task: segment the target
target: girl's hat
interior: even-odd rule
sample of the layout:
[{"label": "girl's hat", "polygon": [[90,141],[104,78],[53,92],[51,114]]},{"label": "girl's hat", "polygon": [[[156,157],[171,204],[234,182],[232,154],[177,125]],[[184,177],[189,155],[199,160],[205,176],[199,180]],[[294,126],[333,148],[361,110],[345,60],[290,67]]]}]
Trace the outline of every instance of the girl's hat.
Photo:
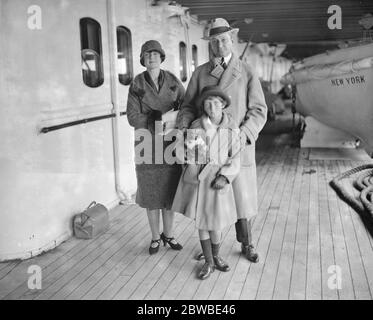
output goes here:
[{"label": "girl's hat", "polygon": [[197,99],[196,103],[198,107],[199,106],[202,107],[205,99],[211,96],[218,96],[222,98],[226,103],[225,108],[229,106],[231,102],[230,98],[222,91],[220,87],[216,86],[207,86],[203,88],[201,93]]},{"label": "girl's hat", "polygon": [[144,53],[150,51],[156,51],[160,53],[161,58],[161,62],[163,62],[165,59],[165,53],[161,46],[161,45],[158,41],[154,40],[149,40],[144,43],[141,48],[140,61],[141,65],[144,66]]}]

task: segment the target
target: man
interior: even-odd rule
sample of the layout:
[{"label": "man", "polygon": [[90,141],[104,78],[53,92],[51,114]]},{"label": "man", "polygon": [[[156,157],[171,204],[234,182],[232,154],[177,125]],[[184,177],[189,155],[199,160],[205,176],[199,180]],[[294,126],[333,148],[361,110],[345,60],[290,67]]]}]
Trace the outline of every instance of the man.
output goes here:
[{"label": "man", "polygon": [[231,104],[226,110],[232,117],[240,129],[240,133],[243,144],[241,152],[241,165],[239,174],[232,183],[237,211],[236,234],[237,241],[241,243],[242,252],[250,262],[258,262],[259,258],[253,247],[251,232],[251,220],[257,213],[257,183],[255,157],[255,142],[266,121],[267,113],[267,108],[260,82],[250,66],[239,59],[233,51],[233,34],[239,29],[232,29],[226,20],[221,18],[216,18],[209,23],[208,35],[204,39],[209,40],[214,56],[212,60],[198,67],[194,72],[188,86],[185,97],[177,118],[177,125],[179,129],[186,130],[194,119],[200,116],[196,100],[205,86],[218,85],[231,100]]}]

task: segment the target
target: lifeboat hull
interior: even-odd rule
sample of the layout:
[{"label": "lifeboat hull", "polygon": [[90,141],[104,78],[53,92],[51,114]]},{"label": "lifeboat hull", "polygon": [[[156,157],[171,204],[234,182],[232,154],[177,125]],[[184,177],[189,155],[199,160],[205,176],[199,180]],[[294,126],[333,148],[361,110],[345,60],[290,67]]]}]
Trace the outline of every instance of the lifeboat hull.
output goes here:
[{"label": "lifeboat hull", "polygon": [[315,56],[307,59],[297,66],[293,72],[285,76],[284,82],[295,84],[297,91],[297,101],[296,106],[299,112],[305,116],[311,116],[323,123],[334,128],[342,130],[351,134],[362,141],[370,153],[373,149],[373,69],[372,65],[373,57],[373,44],[363,46],[351,48],[341,49],[334,52]]}]

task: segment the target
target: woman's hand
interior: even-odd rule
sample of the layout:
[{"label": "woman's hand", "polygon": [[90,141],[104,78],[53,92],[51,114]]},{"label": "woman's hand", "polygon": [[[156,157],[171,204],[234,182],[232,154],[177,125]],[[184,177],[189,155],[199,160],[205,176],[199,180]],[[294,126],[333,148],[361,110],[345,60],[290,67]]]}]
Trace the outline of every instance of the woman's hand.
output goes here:
[{"label": "woman's hand", "polygon": [[[148,118],[148,130],[153,134],[155,134],[156,129],[155,122],[157,121],[161,121],[162,115],[161,111],[156,110],[152,110],[147,114]],[[159,131],[158,129],[157,131]]]},{"label": "woman's hand", "polygon": [[162,112],[158,110],[152,110],[150,113],[150,117],[155,121],[161,121],[162,119]]}]

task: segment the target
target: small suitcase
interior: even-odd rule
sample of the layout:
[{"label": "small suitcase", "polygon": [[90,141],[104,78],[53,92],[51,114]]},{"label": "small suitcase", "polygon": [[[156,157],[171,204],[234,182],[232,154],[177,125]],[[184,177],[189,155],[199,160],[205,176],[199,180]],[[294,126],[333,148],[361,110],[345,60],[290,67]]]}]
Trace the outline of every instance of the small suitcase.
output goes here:
[{"label": "small suitcase", "polygon": [[79,214],[74,217],[73,224],[74,233],[75,237],[82,239],[91,239],[104,232],[109,228],[109,222],[108,209],[104,205],[97,203],[94,200],[87,208],[86,210]]}]

